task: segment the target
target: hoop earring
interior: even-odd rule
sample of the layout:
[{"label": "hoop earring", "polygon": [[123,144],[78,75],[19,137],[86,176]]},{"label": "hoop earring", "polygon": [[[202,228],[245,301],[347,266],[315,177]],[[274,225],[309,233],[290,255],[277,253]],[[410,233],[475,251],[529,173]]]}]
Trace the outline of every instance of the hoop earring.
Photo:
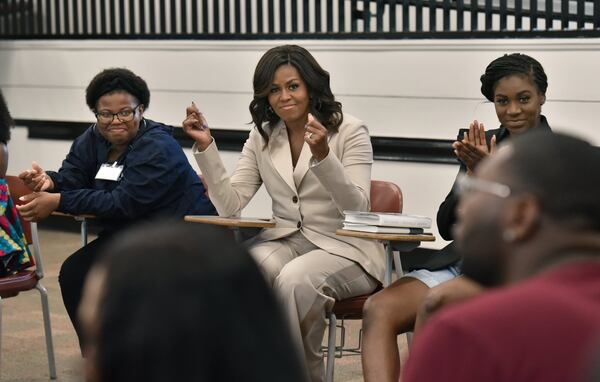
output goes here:
[{"label": "hoop earring", "polygon": [[273,109],[272,109],[271,105],[267,105],[267,107],[265,109],[265,114],[268,119],[269,119],[273,118],[274,114],[275,114]]}]

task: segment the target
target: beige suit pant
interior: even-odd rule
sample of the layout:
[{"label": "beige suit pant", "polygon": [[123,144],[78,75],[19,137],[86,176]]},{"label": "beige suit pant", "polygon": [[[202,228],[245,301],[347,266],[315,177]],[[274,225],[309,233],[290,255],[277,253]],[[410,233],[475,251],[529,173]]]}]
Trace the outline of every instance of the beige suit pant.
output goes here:
[{"label": "beige suit pant", "polygon": [[300,354],[304,354],[308,374],[313,382],[324,381],[325,373],[321,345],[327,324],[326,313],[332,309],[335,301],[363,294],[371,293],[379,283],[368,274],[354,261],[329,253],[315,246],[300,231],[290,236],[274,241],[259,243],[250,248],[251,253],[280,300],[288,320],[292,335],[300,350]]}]

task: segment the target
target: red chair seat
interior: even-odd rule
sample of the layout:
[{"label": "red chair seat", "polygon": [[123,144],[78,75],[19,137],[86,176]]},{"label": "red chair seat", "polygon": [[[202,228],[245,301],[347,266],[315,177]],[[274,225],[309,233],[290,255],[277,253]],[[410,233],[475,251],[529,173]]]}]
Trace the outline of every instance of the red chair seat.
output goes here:
[{"label": "red chair seat", "polygon": [[31,270],[25,270],[27,271],[20,272],[16,274],[0,278],[0,297],[3,298],[14,297],[20,292],[27,291],[33,289],[36,285],[38,281],[38,277],[35,271]]},{"label": "red chair seat", "polygon": [[338,318],[343,319],[355,319],[359,320],[362,319],[362,313],[363,307],[367,299],[373,294],[377,292],[383,288],[379,286],[373,293],[357,296],[350,298],[338,301],[336,301],[332,311]]},{"label": "red chair seat", "polygon": [[366,301],[370,296],[370,294],[350,298],[336,302],[332,311],[338,318],[351,319],[362,319],[362,310],[364,305]]}]

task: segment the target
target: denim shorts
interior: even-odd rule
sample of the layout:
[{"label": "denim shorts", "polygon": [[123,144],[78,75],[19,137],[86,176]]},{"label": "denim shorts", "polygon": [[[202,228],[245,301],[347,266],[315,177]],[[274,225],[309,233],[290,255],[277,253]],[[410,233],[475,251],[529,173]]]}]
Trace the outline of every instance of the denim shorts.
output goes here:
[{"label": "denim shorts", "polygon": [[442,283],[450,280],[460,275],[461,273],[460,264],[456,264],[446,268],[434,271],[423,269],[414,270],[403,275],[403,277],[411,277],[419,280],[424,283],[430,288],[432,288]]}]

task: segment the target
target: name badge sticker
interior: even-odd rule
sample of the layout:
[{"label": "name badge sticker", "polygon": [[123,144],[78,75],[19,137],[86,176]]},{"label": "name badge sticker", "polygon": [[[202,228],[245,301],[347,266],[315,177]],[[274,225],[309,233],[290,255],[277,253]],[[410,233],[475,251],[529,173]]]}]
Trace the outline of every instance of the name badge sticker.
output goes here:
[{"label": "name badge sticker", "polygon": [[117,165],[117,162],[114,162],[112,165],[107,163],[102,164],[95,177],[95,179],[103,180],[116,181],[120,179],[123,169],[123,165]]}]

